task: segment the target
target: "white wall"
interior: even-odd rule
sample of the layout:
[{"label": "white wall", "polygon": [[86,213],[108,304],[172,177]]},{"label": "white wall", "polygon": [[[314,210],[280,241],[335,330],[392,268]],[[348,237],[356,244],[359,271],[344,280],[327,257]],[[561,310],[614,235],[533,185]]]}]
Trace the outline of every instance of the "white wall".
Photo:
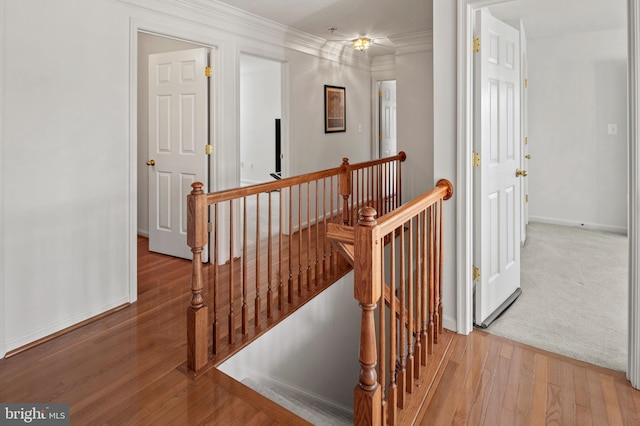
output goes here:
[{"label": "white wall", "polygon": [[150,158],[148,154],[149,117],[148,88],[148,58],[150,54],[183,50],[196,48],[201,46],[169,38],[143,33],[138,33],[138,63],[137,112],[138,147],[137,154],[138,158],[137,165],[137,229],[139,234],[148,236],[149,230],[149,166],[145,163]]},{"label": "white wall", "polygon": [[[259,36],[237,26],[250,23],[215,19],[207,11],[187,11],[157,0],[137,0],[134,7],[114,0],[4,1],[3,5],[2,38],[2,141],[1,196],[3,231],[0,285],[3,285],[4,335],[0,337],[3,353],[53,333],[136,298],[137,168],[137,30],[141,29],[217,47],[215,83],[218,96],[214,102],[215,146],[214,189],[236,186],[239,181],[238,100],[238,56],[243,51],[287,62],[286,95],[290,103],[285,106],[289,173],[294,174],[336,166],[344,155],[357,162],[370,158],[370,70],[313,56],[306,45],[306,53],[280,47],[273,40],[283,40],[267,30]],[[323,84],[344,85],[347,89],[347,133],[325,135],[323,129]],[[362,132],[358,132],[357,123],[362,123]]]},{"label": "white wall", "polygon": [[403,54],[396,56],[395,70],[397,85],[397,151],[405,151],[408,157],[402,167],[403,173],[403,202],[411,200],[433,188],[433,152],[434,148],[433,129],[433,52],[430,50]]},{"label": "white wall", "polygon": [[[532,156],[529,166],[529,208],[530,220],[588,227],[626,233],[627,225],[627,70],[626,29],[544,38],[530,39],[528,45],[529,69],[529,152]],[[618,125],[618,135],[609,135],[606,128],[610,123]]]},{"label": "white wall", "polygon": [[[300,144],[300,149],[291,149],[289,158],[284,160],[288,168],[287,177],[339,166],[343,157],[349,157],[351,164],[371,159],[371,146],[370,139],[371,129],[370,100],[372,95],[370,83],[371,75],[370,71],[362,71],[349,66],[316,58],[308,57],[303,60],[291,62],[289,72],[290,76],[291,92],[298,94],[295,105],[291,105],[290,111],[291,145]],[[345,87],[346,109],[346,132],[324,134],[324,84]]]},{"label": "white wall", "polygon": [[2,272],[5,333],[2,337],[8,351],[129,301],[130,268],[129,199],[129,112],[128,20],[112,2],[59,1],[4,1],[2,76],[3,98],[1,144],[3,148],[2,179],[5,183],[2,194],[4,234]]},{"label": "white wall", "polygon": [[272,329],[220,366],[220,370],[240,381],[248,377],[258,380],[263,377],[309,393],[313,396],[328,400],[350,411],[353,411],[353,390],[358,381],[360,365],[358,360],[361,311],[357,302],[353,297],[353,272],[351,272],[286,319],[277,327]]},{"label": "white wall", "polygon": [[457,141],[457,95],[456,83],[457,73],[457,8],[456,1],[448,0],[433,0],[433,85],[434,89],[433,104],[434,166],[434,185],[439,179],[446,178],[454,185],[454,196],[444,204],[445,213],[444,236],[443,297],[444,302],[443,323],[449,329],[466,332],[463,324],[459,324],[457,318],[460,308],[456,305],[458,280],[465,281],[456,267],[456,259],[462,255],[458,250],[456,229],[457,225],[458,209],[462,208],[458,190]]},{"label": "white wall", "polygon": [[241,156],[241,184],[250,185],[274,180],[268,173],[275,172],[275,119],[282,117],[281,96],[281,63],[248,55],[240,55],[240,134]]}]

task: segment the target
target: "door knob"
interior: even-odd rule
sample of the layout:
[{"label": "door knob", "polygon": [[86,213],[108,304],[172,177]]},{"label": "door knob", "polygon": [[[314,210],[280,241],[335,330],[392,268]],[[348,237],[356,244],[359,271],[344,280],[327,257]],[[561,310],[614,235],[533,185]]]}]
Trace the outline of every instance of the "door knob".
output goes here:
[{"label": "door knob", "polygon": [[527,171],[525,170],[521,170],[517,169],[516,172],[516,177],[526,177],[527,175]]},{"label": "door knob", "polygon": [[531,159],[531,155],[525,155],[526,160],[527,159]]},{"label": "door knob", "polygon": [[147,161],[147,165],[152,166],[156,165],[155,164],[155,160],[151,159],[152,160]]}]

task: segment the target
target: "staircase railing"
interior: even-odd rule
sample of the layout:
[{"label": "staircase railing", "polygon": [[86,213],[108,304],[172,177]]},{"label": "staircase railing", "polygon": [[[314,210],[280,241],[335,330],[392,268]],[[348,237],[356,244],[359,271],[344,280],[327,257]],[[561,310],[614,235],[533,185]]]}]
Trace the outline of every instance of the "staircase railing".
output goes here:
[{"label": "staircase railing", "polygon": [[[440,180],[434,189],[385,215],[376,219],[376,210],[370,206],[361,209],[355,232],[353,250],[355,298],[359,301],[361,309],[360,373],[354,396],[354,423],[368,425],[395,424],[408,404],[410,394],[415,392],[434,346],[438,341],[438,335],[442,333],[443,200],[449,200],[454,190],[449,180]],[[411,410],[418,412],[420,407],[412,403]]]},{"label": "staircase railing", "polygon": [[[393,157],[351,165],[346,157],[339,167],[257,185],[206,194],[201,183],[194,183],[188,199],[187,226],[187,242],[193,254],[190,301],[187,311],[187,360],[184,370],[193,374],[214,363],[219,363],[241,348],[350,269],[325,236],[328,223],[352,224],[358,210],[368,207],[387,213],[401,204],[401,163],[407,158],[403,152]],[[209,248],[210,265],[203,265],[204,248]]]}]

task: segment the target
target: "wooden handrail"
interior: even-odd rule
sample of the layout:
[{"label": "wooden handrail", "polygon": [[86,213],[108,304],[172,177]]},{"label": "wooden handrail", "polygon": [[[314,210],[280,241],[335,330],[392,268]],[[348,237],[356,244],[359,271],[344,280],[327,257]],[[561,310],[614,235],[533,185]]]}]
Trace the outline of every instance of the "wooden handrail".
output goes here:
[{"label": "wooden handrail", "polygon": [[[384,206],[384,212],[396,207],[401,199],[399,187],[400,164],[407,156],[401,153],[395,156],[351,165],[346,157],[338,167],[260,184],[205,194],[200,183],[194,183],[192,193],[188,196],[187,241],[193,253],[191,288],[192,295],[187,314],[187,334],[188,338],[187,361],[183,370],[193,375],[225,359],[289,314],[292,307],[303,303],[350,268],[327,239],[326,231],[330,223],[351,223],[357,210],[367,205]],[[202,255],[208,243],[212,261],[207,274],[202,263]],[[279,198],[277,207],[272,205],[272,193]],[[261,222],[260,215],[267,216],[267,223]]]},{"label": "wooden handrail", "polygon": [[[362,309],[360,349],[359,353],[360,375],[354,393],[354,418],[356,424],[380,425],[385,424],[395,425],[401,418],[409,395],[416,391],[422,371],[426,369],[429,358],[438,342],[438,334],[443,332],[442,322],[443,202],[453,196],[453,185],[444,178],[430,191],[376,219],[376,210],[368,206],[360,210],[354,238],[354,296]],[[341,245],[348,241],[347,229],[334,227],[337,240]],[[376,309],[379,324],[375,325]]]},{"label": "wooden handrail", "polygon": [[426,208],[434,204],[439,200],[449,200],[453,194],[453,188],[452,183],[445,179],[440,179],[433,189],[399,207],[393,211],[377,219],[378,226],[375,229],[375,237],[379,238],[388,234],[397,228],[397,223],[404,223]]}]

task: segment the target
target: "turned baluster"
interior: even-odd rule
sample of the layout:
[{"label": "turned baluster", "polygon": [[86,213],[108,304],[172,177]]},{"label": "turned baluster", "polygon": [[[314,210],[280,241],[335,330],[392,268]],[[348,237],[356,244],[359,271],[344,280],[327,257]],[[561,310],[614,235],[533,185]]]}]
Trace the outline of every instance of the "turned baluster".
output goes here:
[{"label": "turned baluster", "polygon": [[349,200],[351,192],[351,171],[349,166],[349,162],[348,158],[343,158],[343,161],[341,165],[341,170],[339,182],[339,190],[343,200],[343,204],[342,221],[344,225],[350,225],[350,217]]},{"label": "turned baluster", "polygon": [[241,280],[241,332],[244,337],[248,334],[248,306],[247,302],[248,292],[248,285],[247,281],[248,269],[247,262],[248,258],[247,253],[247,199],[245,196],[242,200],[243,207],[242,222],[243,236]]},{"label": "turned baluster", "polygon": [[204,302],[202,294],[204,286],[202,258],[202,251],[207,242],[207,198],[202,189],[204,184],[195,181],[192,185],[192,191],[187,200],[188,209],[187,226],[187,243],[193,253],[191,285],[191,298],[187,313],[187,366],[190,370],[198,371],[208,363],[208,335],[207,331],[208,309]]},{"label": "turned baluster", "polygon": [[427,293],[429,276],[428,278],[428,226],[427,213],[425,210],[422,214],[422,227],[421,258],[420,262],[422,271],[420,286],[421,297],[420,298],[420,336],[422,351],[421,349],[420,363],[423,367],[427,365],[427,355],[429,350],[428,339],[428,297]]},{"label": "turned baluster", "polygon": [[432,205],[428,210],[429,234],[428,260],[429,264],[428,296],[428,354],[433,354],[433,344],[437,342],[437,338],[434,336],[435,326],[434,320],[435,302],[435,253],[434,249],[435,237],[434,210]]},{"label": "turned baluster", "polygon": [[[399,353],[397,370],[398,404],[399,409],[405,407],[406,372],[407,352],[407,341],[405,332],[407,325],[405,321],[406,315],[406,295],[405,244],[405,232],[400,232],[400,246],[399,299]],[[412,270],[410,265],[409,270]]]},{"label": "turned baluster", "polygon": [[360,219],[355,230],[355,257],[357,261],[354,268],[354,298],[359,301],[362,312],[361,317],[361,328],[359,358],[360,366],[359,381],[354,391],[354,423],[365,425],[381,425],[382,393],[377,378],[377,355],[374,312],[381,295],[381,270],[382,260],[379,240],[374,238],[372,231],[376,224],[375,218],[376,212],[374,208],[366,207],[360,211]]},{"label": "turned baluster", "polygon": [[212,282],[213,300],[213,311],[212,334],[212,353],[217,355],[219,347],[219,342],[221,337],[220,332],[220,326],[218,318],[219,288],[218,289],[219,277],[219,269],[218,252],[219,248],[218,241],[218,237],[219,233],[218,229],[218,205],[217,202],[214,206],[213,227],[213,233],[211,236],[213,255],[213,278]]}]

